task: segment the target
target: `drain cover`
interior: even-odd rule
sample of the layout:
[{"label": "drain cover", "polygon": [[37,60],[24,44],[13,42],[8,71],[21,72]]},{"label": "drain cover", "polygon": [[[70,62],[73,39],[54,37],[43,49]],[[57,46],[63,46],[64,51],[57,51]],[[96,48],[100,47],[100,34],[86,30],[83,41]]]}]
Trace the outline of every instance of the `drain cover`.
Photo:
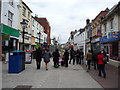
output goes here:
[{"label": "drain cover", "polygon": [[78,71],[81,69],[72,69]]},{"label": "drain cover", "polygon": [[16,86],[13,90],[30,90],[32,87],[32,85],[20,85]]}]

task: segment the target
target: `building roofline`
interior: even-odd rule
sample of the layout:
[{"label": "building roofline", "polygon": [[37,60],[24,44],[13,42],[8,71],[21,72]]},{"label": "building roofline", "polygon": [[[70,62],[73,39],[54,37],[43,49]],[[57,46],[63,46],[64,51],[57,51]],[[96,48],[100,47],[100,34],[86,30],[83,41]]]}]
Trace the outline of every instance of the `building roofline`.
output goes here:
[{"label": "building roofline", "polygon": [[23,0],[21,1],[22,3],[23,4],[28,8],[31,13],[32,13],[32,11]]}]

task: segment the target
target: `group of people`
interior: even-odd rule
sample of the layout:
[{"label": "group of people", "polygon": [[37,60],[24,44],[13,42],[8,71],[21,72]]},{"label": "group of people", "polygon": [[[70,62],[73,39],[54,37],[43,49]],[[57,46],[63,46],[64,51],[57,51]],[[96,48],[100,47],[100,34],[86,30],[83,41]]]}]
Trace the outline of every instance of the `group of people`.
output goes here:
[{"label": "group of people", "polygon": [[[88,52],[85,57],[87,58],[85,58],[87,61],[87,72],[89,71],[91,67],[91,63],[93,63],[94,67],[94,69],[98,69],[99,73],[99,74],[97,75],[102,76],[102,72],[103,73],[103,77],[106,78],[105,65],[106,63],[102,60],[105,59],[106,59],[106,54],[104,50],[102,48],[102,50],[98,52],[98,51],[91,52],[91,50],[88,50]],[[48,63],[50,62],[50,58],[53,57],[54,67],[57,68],[60,66],[59,63],[60,58],[61,56],[58,49],[57,49],[52,53],[50,53],[49,49],[47,49],[43,50],[41,46],[36,50],[36,61],[37,69],[40,69],[42,58],[44,59],[46,70],[48,70]],[[82,50],[83,49],[78,49],[75,51],[72,47],[69,52],[68,49],[65,49],[65,50],[62,56],[61,66],[69,67],[68,66],[68,62],[70,65],[72,61],[73,66],[74,65],[76,61],[76,64],[84,64],[84,54]]]}]

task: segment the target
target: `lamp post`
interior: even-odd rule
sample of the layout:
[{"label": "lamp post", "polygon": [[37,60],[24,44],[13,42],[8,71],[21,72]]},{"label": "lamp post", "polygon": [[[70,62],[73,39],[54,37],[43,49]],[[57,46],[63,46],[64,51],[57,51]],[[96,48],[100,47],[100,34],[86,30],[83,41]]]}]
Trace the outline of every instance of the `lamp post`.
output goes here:
[{"label": "lamp post", "polygon": [[93,54],[92,42],[92,37],[90,37],[90,43],[91,51]]},{"label": "lamp post", "polygon": [[39,46],[40,44],[40,40],[41,32],[38,33],[39,37]]},{"label": "lamp post", "polygon": [[22,36],[23,40],[22,45],[23,43],[23,49],[22,47],[23,51],[25,50],[24,45],[24,36],[26,32],[25,33],[25,28],[27,28],[28,22],[26,19],[23,19],[23,21],[19,23],[21,24],[23,29],[23,33]]}]

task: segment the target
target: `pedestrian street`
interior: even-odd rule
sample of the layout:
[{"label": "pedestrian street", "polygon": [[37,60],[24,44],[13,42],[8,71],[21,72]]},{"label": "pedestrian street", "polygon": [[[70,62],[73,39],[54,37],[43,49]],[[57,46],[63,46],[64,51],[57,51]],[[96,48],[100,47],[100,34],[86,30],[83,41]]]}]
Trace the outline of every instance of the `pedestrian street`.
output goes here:
[{"label": "pedestrian street", "polygon": [[39,70],[37,70],[36,65],[36,63],[34,59],[31,64],[25,64],[25,70],[17,74],[9,74],[8,72],[8,68],[7,64],[2,63],[2,70],[3,68],[2,77],[2,88],[14,88],[18,86],[19,85],[28,85],[32,87],[33,88],[101,88],[103,87],[99,85],[98,82],[93,79],[80,65],[75,65],[69,64],[68,68],[63,67],[55,68],[53,66],[53,61],[51,60],[48,66],[48,71],[46,71],[45,66],[43,60],[42,62],[41,69]]}]

